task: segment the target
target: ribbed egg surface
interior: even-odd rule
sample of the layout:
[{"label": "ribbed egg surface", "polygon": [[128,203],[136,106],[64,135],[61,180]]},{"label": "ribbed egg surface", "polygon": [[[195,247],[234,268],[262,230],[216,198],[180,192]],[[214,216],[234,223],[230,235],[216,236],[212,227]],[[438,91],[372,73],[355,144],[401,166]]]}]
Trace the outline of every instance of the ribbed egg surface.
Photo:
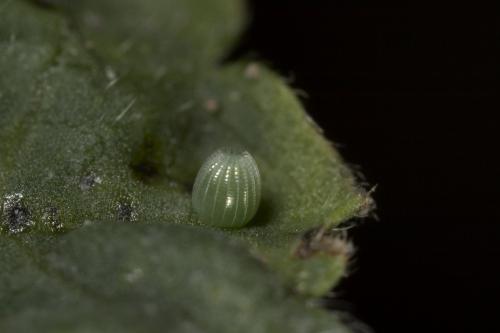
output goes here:
[{"label": "ribbed egg surface", "polygon": [[257,211],[261,195],[261,183],[259,170],[253,157],[246,151],[230,149],[220,149],[211,155],[202,166],[197,175],[193,189],[192,200],[193,207],[199,216],[201,222],[210,225],[222,227],[239,227],[244,225],[252,219]]}]

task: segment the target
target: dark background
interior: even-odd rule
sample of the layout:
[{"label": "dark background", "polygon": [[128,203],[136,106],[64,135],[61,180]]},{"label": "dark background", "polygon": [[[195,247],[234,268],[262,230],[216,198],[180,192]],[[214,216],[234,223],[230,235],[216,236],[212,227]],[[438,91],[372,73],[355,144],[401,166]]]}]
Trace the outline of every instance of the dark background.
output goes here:
[{"label": "dark background", "polygon": [[336,299],[329,302],[333,308],[350,311],[378,332],[479,332],[498,321],[500,308],[495,306],[500,294],[500,277],[496,267],[500,265],[499,170],[497,161],[499,152],[499,123],[494,117],[500,110],[497,103],[499,66],[498,49],[500,38],[495,8],[474,8],[475,1],[460,9],[457,4],[445,8],[400,2],[397,6],[377,0],[368,5],[355,4],[351,1],[299,1],[257,0],[251,2],[254,14],[249,30],[233,56],[248,56],[265,61],[291,81],[294,87],[305,90],[309,96],[304,102],[308,111],[325,130],[327,136],[338,144],[341,152],[348,162],[359,166],[370,185],[378,184],[375,196],[379,221],[372,219],[363,222],[351,234],[359,250],[352,275],[336,289]]}]

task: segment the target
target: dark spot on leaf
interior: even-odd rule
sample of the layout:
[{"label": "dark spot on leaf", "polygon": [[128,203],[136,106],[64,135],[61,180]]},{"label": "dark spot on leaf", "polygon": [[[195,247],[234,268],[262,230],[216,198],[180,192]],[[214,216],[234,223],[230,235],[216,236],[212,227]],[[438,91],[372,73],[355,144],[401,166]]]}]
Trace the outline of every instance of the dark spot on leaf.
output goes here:
[{"label": "dark spot on leaf", "polygon": [[42,220],[46,226],[47,225],[51,230],[52,231],[57,231],[61,229],[62,229],[63,225],[61,221],[59,220],[58,215],[58,209],[55,207],[50,207],[46,208],[43,215],[42,216]]},{"label": "dark spot on leaf", "polygon": [[6,229],[9,233],[18,233],[24,231],[25,229],[33,224],[29,210],[25,206],[22,201],[23,195],[19,193],[6,196],[4,201],[2,219],[2,229]]},{"label": "dark spot on leaf", "polygon": [[30,223],[29,212],[26,208],[20,205],[17,205],[13,207],[8,211],[8,219],[9,227],[12,231],[17,230],[21,231],[22,229]]},{"label": "dark spot on leaf", "polygon": [[132,204],[128,202],[119,202],[117,208],[117,218],[118,222],[122,223],[126,223],[135,222],[137,219],[137,214]]},{"label": "dark spot on leaf", "polygon": [[43,8],[53,8],[56,6],[49,0],[33,0],[34,3],[39,6]]},{"label": "dark spot on leaf", "polygon": [[146,135],[143,142],[132,158],[130,166],[133,171],[134,176],[138,179],[146,183],[151,183],[156,178],[160,176],[165,169],[162,162],[162,150],[161,145],[158,140],[155,140],[152,135]]}]

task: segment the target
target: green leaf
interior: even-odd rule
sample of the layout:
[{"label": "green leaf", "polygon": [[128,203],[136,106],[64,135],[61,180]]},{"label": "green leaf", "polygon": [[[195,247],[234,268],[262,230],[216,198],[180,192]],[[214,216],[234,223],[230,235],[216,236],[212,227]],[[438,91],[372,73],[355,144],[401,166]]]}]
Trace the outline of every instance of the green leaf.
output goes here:
[{"label": "green leaf", "polygon": [[[81,226],[95,221],[110,220],[119,223],[200,225],[191,210],[190,191],[196,173],[204,158],[223,145],[243,145],[255,156],[261,170],[263,181],[263,200],[256,218],[247,226],[238,230],[214,230],[243,241],[254,255],[267,264],[283,283],[303,295],[322,296],[344,274],[350,253],[348,243],[335,237],[331,230],[342,222],[367,213],[371,205],[370,196],[355,184],[354,178],[339,156],[306,114],[293,92],[282,79],[259,64],[238,63],[220,68],[215,64],[229,49],[243,26],[244,12],[241,2],[233,0],[106,1],[94,0],[49,0],[56,8],[39,7],[26,1],[12,0],[0,5],[0,193],[3,203],[0,225],[5,233],[25,233],[33,236],[20,245],[38,253],[39,243],[32,240],[44,235],[77,234]],[[100,306],[89,303],[78,309],[73,318],[93,315]],[[110,246],[117,246],[114,234],[109,232]],[[80,256],[74,256],[74,265],[84,264]],[[34,311],[28,315],[43,318],[43,313]],[[123,304],[124,317],[130,310]]]},{"label": "green leaf", "polygon": [[0,277],[0,331],[5,332],[50,332],[262,332],[349,332],[337,317],[313,305],[306,305],[299,299],[290,295],[275,277],[259,262],[249,255],[244,247],[222,235],[185,226],[161,225],[119,225],[102,223],[85,227],[52,241],[43,251],[31,252],[17,240],[3,236],[0,240],[0,263],[2,270]]},{"label": "green leaf", "polygon": [[[65,9],[81,30],[88,47],[98,53],[107,64],[120,69],[122,75],[137,76],[146,81],[157,82],[163,78],[178,74],[188,75],[196,70],[206,70],[227,53],[240,33],[245,20],[245,7],[242,0],[212,0],[208,1],[192,0],[140,0],[46,0]],[[140,82],[135,84],[146,84]]]}]

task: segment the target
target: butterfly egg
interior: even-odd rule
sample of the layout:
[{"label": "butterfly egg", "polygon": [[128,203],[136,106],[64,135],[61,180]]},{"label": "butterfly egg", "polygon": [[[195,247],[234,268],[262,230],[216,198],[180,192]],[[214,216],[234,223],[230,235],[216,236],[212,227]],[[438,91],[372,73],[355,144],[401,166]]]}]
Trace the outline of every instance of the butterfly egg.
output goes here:
[{"label": "butterfly egg", "polygon": [[246,151],[230,149],[219,149],[208,158],[199,170],[193,187],[192,200],[193,208],[198,215],[202,223],[209,225],[221,227],[241,227],[250,221],[254,216],[259,206],[261,195],[261,183],[259,170],[253,157]]}]

